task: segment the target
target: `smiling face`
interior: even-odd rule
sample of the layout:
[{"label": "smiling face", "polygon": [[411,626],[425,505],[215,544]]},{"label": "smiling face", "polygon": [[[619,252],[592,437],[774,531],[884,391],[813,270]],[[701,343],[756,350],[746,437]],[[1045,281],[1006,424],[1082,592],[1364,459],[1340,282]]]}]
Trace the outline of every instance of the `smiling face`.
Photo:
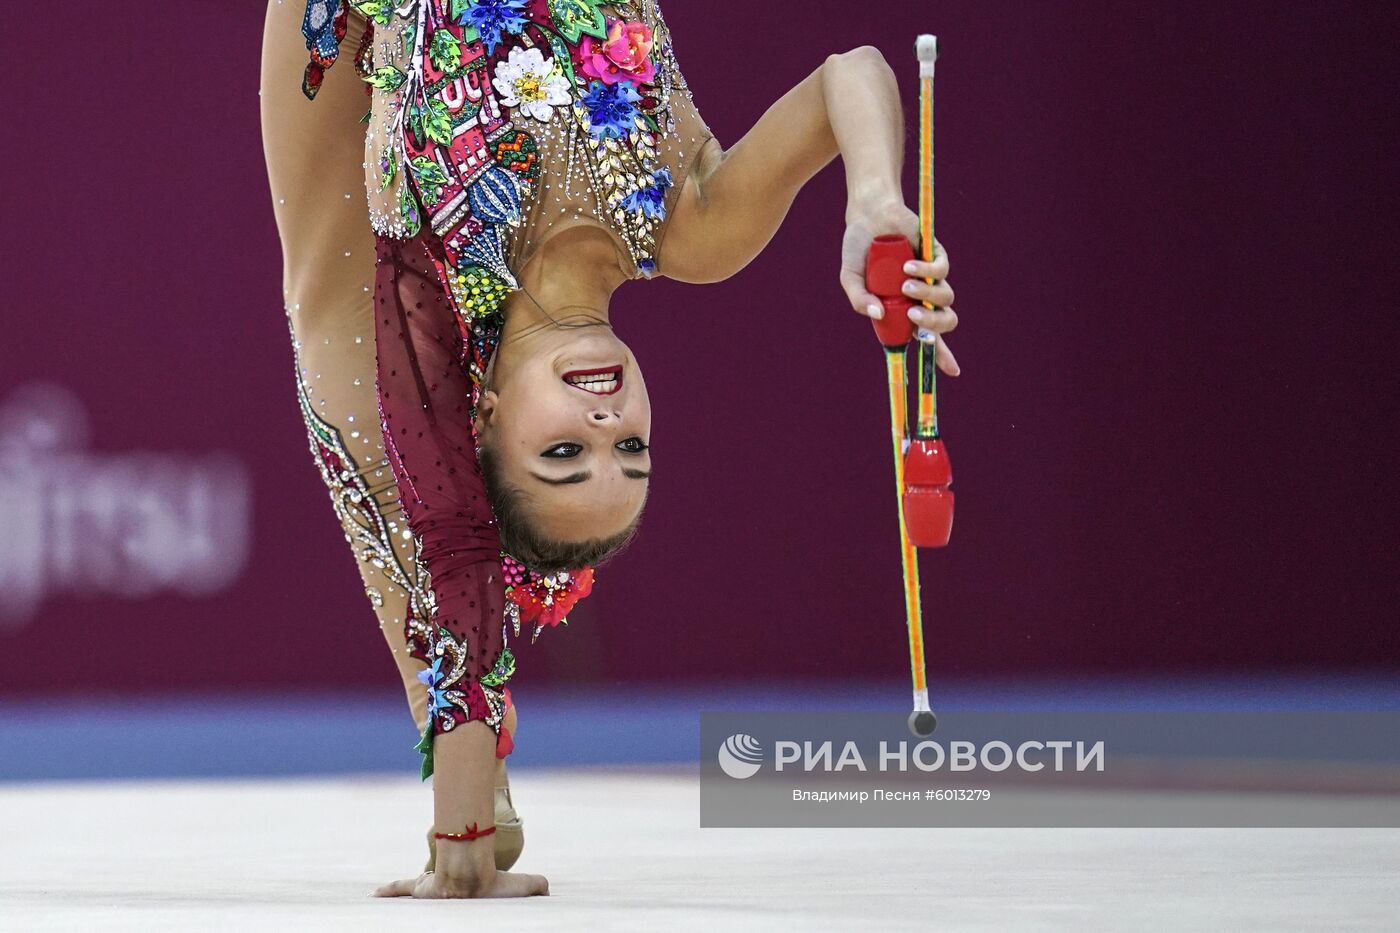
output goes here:
[{"label": "smiling face", "polygon": [[648,448],[652,415],[645,382],[630,350],[606,327],[555,329],[521,342],[529,345],[499,349],[478,406],[476,426],[482,447],[488,450],[499,480],[521,499],[534,534],[560,542],[580,542],[613,538],[626,532],[636,522],[646,498],[651,463]]}]

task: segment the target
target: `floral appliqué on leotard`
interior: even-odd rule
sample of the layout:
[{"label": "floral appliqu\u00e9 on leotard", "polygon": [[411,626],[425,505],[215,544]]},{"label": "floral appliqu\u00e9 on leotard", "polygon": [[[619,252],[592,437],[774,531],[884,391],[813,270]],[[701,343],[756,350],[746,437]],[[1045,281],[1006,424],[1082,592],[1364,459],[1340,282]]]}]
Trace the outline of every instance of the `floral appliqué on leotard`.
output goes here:
[{"label": "floral appliqu\u00e9 on leotard", "polygon": [[[536,135],[547,127],[573,132],[587,154],[587,172],[601,211],[627,247],[640,276],[656,272],[655,230],[666,215],[666,193],[676,181],[657,155],[661,137],[673,129],[668,103],[679,76],[666,27],[654,5],[574,0],[348,0],[375,27],[364,79],[385,98],[371,112],[371,170],[377,174],[379,192],[388,194],[370,214],[377,233],[411,238],[427,223],[445,247],[442,273],[461,312],[470,319],[493,315],[518,282],[509,262],[510,228],[519,225],[541,179]],[[312,0],[309,7],[326,7],[317,18],[330,33],[337,18],[334,0]],[[315,63],[329,59],[324,36],[308,37]]]}]

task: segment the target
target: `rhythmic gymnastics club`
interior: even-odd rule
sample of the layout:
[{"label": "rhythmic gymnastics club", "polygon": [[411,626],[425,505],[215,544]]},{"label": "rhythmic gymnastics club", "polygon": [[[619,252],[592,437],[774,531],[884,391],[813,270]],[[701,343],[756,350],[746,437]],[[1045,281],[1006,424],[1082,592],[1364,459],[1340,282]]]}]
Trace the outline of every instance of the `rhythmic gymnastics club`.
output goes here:
[{"label": "rhythmic gymnastics club", "polygon": [[[946,447],[940,437],[937,419],[935,366],[936,336],[923,334],[919,347],[920,375],[918,421],[912,440],[908,434],[906,351],[915,331],[907,313],[914,303],[902,295],[903,264],[913,258],[913,250],[907,238],[896,235],[876,236],[867,258],[866,287],[883,302],[884,316],[872,322],[886,355],[907,626],[913,691],[913,708],[907,724],[917,737],[931,735],[938,721],[929,706],[924,655],[917,547],[942,547],[950,540],[953,515],[952,473]],[[937,41],[933,35],[920,35],[915,43],[920,75],[920,256],[925,261],[932,261],[934,238],[933,180],[933,91]]]}]

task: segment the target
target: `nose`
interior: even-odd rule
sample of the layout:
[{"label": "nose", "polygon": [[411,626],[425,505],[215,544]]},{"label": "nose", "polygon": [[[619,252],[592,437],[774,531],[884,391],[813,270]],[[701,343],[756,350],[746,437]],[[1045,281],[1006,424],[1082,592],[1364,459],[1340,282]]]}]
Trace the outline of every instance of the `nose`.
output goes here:
[{"label": "nose", "polygon": [[621,421],[621,413],[611,408],[596,407],[588,412],[588,420],[595,425],[599,425],[614,421]]}]

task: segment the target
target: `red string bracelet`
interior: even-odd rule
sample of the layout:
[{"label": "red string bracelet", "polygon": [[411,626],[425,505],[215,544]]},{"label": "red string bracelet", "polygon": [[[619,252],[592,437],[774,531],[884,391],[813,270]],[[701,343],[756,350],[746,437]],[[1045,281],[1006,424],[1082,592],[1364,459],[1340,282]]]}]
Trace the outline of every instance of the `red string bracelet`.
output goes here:
[{"label": "red string bracelet", "polygon": [[479,830],[475,822],[465,827],[462,833],[450,833],[434,832],[434,839],[444,839],[458,841],[468,841],[488,836],[496,832],[496,827],[493,825],[483,830]]}]

